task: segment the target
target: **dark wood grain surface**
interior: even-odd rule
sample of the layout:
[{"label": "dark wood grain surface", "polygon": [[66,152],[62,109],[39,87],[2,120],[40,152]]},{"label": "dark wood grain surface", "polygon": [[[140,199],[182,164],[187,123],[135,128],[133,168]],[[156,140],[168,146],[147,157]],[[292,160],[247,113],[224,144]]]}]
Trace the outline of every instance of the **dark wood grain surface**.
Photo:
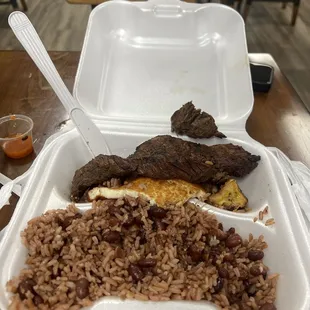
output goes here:
[{"label": "dark wood grain surface", "polygon": [[[0,172],[11,178],[14,178],[20,175],[28,169],[37,153],[41,150],[46,139],[58,130],[61,123],[67,119],[68,115],[49,85],[27,54],[22,51],[1,51],[0,56],[0,117],[10,114],[24,114],[30,117],[34,122],[33,136],[35,153],[23,159],[18,160],[8,159],[1,150],[0,155]],[[69,89],[72,89],[76,72],[79,57],[79,53],[56,52],[51,54],[53,60],[56,66]]]},{"label": "dark wood grain surface", "polygon": [[263,93],[255,94],[254,108],[247,122],[246,127],[247,132],[256,140],[267,146],[274,146],[281,150],[293,160],[301,161],[310,167],[310,114],[293,88],[286,78],[282,73],[272,57],[268,54],[250,54],[250,61],[271,65],[276,70],[272,87],[268,93],[264,94]]},{"label": "dark wood grain surface", "polygon": [[[13,113],[27,115],[34,120],[34,144],[35,154],[20,160],[9,160],[0,150],[0,172],[10,178],[14,178],[20,175],[28,169],[36,155],[40,152],[45,141],[49,136],[58,131],[63,122],[67,120],[68,116],[55,94],[27,54],[22,51],[2,51],[0,55],[0,117]],[[271,56],[267,54],[253,54],[249,57],[256,62],[270,64],[275,68],[275,76],[271,90],[266,94],[255,94],[255,102],[253,111],[248,120],[246,127],[249,134],[255,139],[265,145],[277,147],[285,153],[292,159],[301,161],[310,167],[310,116],[294,89],[283,75]],[[79,58],[79,52],[51,52],[50,54],[57,68],[69,89],[72,90]],[[0,211],[0,230],[9,221],[13,208],[7,207]]]}]

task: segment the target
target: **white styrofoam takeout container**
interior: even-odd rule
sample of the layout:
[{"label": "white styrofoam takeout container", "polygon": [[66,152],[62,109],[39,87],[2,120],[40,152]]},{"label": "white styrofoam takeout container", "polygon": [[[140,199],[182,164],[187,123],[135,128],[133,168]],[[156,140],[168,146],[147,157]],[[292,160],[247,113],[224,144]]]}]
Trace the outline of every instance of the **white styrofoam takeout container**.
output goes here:
[{"label": "white styrofoam takeout container", "polygon": [[[257,237],[262,233],[270,246],[265,253],[264,263],[274,272],[280,274],[276,304],[278,310],[310,310],[310,243],[304,220],[287,178],[277,160],[269,150],[249,137],[245,130],[245,123],[254,105],[250,79],[244,25],[241,17],[234,11],[227,7],[211,4],[200,5],[173,1],[130,2],[114,1],[100,5],[91,13],[79,66],[74,93],[80,104],[96,122],[104,135],[113,154],[128,156],[138,144],[158,134],[170,134],[170,115],[187,101],[192,100],[196,106],[214,115],[221,129],[229,138],[225,139],[203,139],[199,142],[207,144],[232,143],[240,145],[250,152],[262,156],[259,165],[252,173],[238,181],[242,189],[249,199],[250,212],[242,215],[210,207],[227,229],[232,226],[245,238],[250,232]],[[18,274],[26,259],[26,249],[22,246],[19,234],[25,227],[28,220],[50,209],[65,208],[69,203],[70,186],[74,172],[91,159],[91,155],[85,147],[77,131],[73,129],[55,138],[38,156],[0,247],[0,309],[7,309],[10,296],[5,289],[6,282]],[[91,309],[189,309],[216,309],[212,304],[180,302],[165,302],[159,303],[132,301],[121,301],[116,298],[101,298]],[[276,224],[268,227],[261,222],[254,223],[252,218],[269,205],[269,217],[275,218]],[[90,204],[78,204],[81,210],[89,209]]]}]

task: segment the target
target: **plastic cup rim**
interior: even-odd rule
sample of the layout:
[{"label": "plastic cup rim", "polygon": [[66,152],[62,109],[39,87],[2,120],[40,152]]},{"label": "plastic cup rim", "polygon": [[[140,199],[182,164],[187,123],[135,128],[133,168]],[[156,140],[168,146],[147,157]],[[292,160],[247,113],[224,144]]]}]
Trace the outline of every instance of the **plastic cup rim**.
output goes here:
[{"label": "plastic cup rim", "polygon": [[[34,125],[33,121],[30,117],[20,114],[11,114],[13,115],[8,115],[1,118],[0,119],[0,125],[8,121],[12,120],[12,116],[16,117],[16,119],[20,119],[26,121],[30,126],[30,128],[25,132],[21,133],[21,136],[24,136],[29,134],[33,129],[33,125]],[[20,139],[20,137],[6,138],[4,138],[0,137],[0,142],[12,141],[18,139]]]}]

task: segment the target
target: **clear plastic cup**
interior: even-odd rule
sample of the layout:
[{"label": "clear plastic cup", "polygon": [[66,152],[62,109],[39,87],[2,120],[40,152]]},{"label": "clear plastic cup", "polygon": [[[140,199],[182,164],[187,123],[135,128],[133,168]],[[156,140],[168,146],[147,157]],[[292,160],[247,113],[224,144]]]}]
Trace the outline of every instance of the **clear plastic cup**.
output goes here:
[{"label": "clear plastic cup", "polygon": [[33,142],[32,137],[33,121],[29,117],[22,115],[11,115],[0,118],[0,143],[1,147],[6,155],[11,158],[17,159],[25,157],[33,152]]}]

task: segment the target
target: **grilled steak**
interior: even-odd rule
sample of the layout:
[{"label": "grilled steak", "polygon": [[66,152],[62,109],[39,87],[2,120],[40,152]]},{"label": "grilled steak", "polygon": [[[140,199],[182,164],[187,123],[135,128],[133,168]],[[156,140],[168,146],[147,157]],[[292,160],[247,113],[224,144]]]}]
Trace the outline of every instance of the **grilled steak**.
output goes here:
[{"label": "grilled steak", "polygon": [[78,202],[88,188],[98,185],[112,178],[121,178],[142,176],[159,179],[181,179],[193,183],[203,183],[211,181],[215,183],[225,181],[230,176],[241,177],[251,172],[257,165],[261,157],[252,155],[241,147],[231,144],[208,146],[183,140],[166,135],[154,137],[138,146],[134,154],[125,159],[114,155],[99,155],[77,171],[74,176],[72,184],[71,198]]},{"label": "grilled steak", "polygon": [[210,138],[214,136],[221,138],[227,138],[224,134],[218,131],[218,128],[213,117],[207,113],[195,108],[192,102],[189,102],[184,105],[172,115],[171,120],[171,130],[179,135],[185,135],[192,138]]},{"label": "grilled steak", "polygon": [[101,184],[105,181],[109,180],[113,177],[118,178],[126,177],[135,172],[137,168],[134,162],[114,155],[98,155],[98,156],[76,171],[72,182],[71,197],[72,200],[77,202],[82,197],[86,190],[94,186]]}]

